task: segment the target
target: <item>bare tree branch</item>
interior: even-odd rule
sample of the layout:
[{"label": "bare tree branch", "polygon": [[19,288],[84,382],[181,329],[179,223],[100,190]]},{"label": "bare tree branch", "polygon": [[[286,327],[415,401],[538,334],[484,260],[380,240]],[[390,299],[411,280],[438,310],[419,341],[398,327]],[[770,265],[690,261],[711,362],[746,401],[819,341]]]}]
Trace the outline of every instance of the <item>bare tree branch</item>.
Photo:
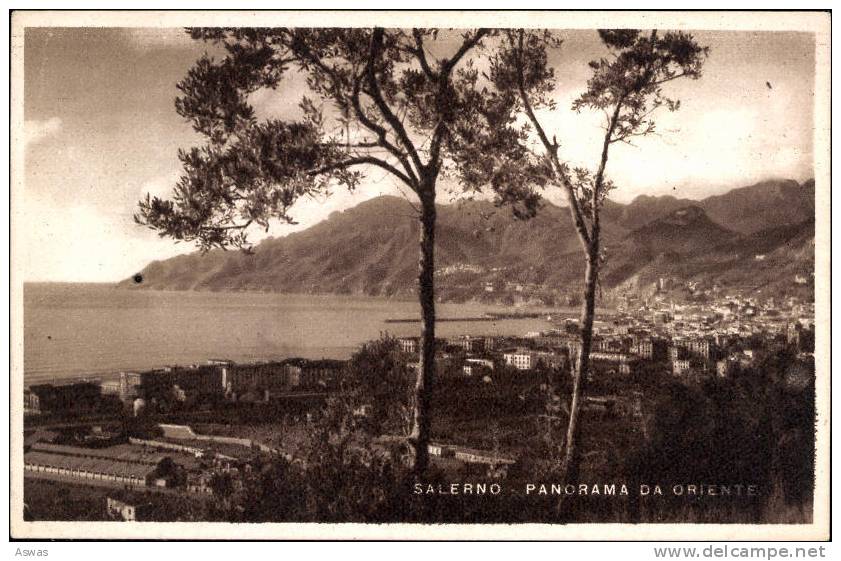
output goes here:
[{"label": "bare tree branch", "polygon": [[526,89],[523,71],[523,48],[524,30],[520,29],[518,33],[518,45],[516,49],[517,56],[515,61],[518,85],[518,90],[528,117],[530,121],[535,128],[546,151],[546,155],[567,193],[572,217],[581,241],[585,249],[590,247],[590,235],[572,184],[558,159],[558,145],[556,141],[550,142],[541,124],[535,114]]},{"label": "bare tree branch", "polygon": [[388,122],[400,142],[406,150],[419,173],[423,171],[425,167],[404,127],[383,98],[376,76],[374,61],[378,59],[382,47],[384,32],[383,28],[376,28],[372,34],[370,55],[366,67],[368,91],[386,122]]},{"label": "bare tree branch", "polygon": [[352,95],[352,103],[356,117],[363,125],[377,135],[379,143],[400,161],[408,177],[416,184],[412,185],[412,189],[416,191],[418,181],[417,176],[411,166],[404,152],[400,150],[388,140],[386,129],[368,117],[361,105],[360,95],[361,85],[361,77],[355,80]]},{"label": "bare tree branch", "polygon": [[489,33],[490,30],[485,28],[480,28],[473,36],[466,39],[453,57],[452,57],[442,65],[441,74],[448,76],[452,70],[464,56],[468,52],[485,36]]},{"label": "bare tree branch", "polygon": [[318,175],[337,169],[341,169],[357,165],[369,164],[379,167],[393,174],[414,190],[415,183],[407,176],[399,170],[384,160],[371,156],[360,156],[342,161],[310,171],[309,174],[313,176]]},{"label": "bare tree branch", "polygon": [[425,48],[423,41],[423,36],[419,29],[415,28],[412,31],[415,42],[415,48],[411,50],[420,63],[422,69],[427,77],[433,80],[437,79],[437,76],[430,66],[426,57]]}]

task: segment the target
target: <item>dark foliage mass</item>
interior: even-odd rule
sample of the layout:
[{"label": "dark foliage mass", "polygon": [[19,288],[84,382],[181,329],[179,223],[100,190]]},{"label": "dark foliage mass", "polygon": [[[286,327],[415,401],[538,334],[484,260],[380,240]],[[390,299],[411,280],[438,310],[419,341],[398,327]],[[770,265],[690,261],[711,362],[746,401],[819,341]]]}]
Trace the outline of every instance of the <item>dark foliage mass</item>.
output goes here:
[{"label": "dark foliage mass", "polygon": [[[420,365],[415,384],[413,437],[418,473],[426,470],[429,421],[429,397],[434,379],[434,261],[438,179],[450,175],[468,192],[490,187],[499,203],[509,203],[519,216],[533,216],[538,200],[532,189],[545,178],[545,169],[527,147],[528,131],[518,120],[517,101],[510,91],[493,88],[474,66],[473,58],[498,31],[482,29],[454,33],[428,29],[248,28],[196,28],[188,30],[194,39],[209,42],[227,54],[220,62],[204,55],[177,86],[183,95],[176,100],[176,109],[206,140],[206,145],[179,153],[184,169],[171,201],[147,195],[134,219],[166,236],[195,243],[202,249],[237,247],[250,251],[249,230],[254,225],[268,229],[272,220],[293,221],[289,211],[300,197],[327,193],[336,186],[354,189],[359,186],[365,169],[378,168],[413,193],[419,203],[418,297],[423,321]],[[252,93],[279,90],[276,100],[290,113],[288,95],[296,95],[301,117],[261,118],[251,103]],[[283,80],[292,70],[305,75],[306,93],[284,90]],[[434,46],[449,47],[449,57],[431,57]]]},{"label": "dark foliage mass", "polygon": [[[540,179],[540,167],[525,146],[527,130],[517,124],[516,103],[509,92],[495,90],[473,65],[473,58],[497,32],[483,29],[439,37],[437,30],[198,28],[187,30],[193,38],[213,44],[226,54],[219,60],[204,54],[178,85],[176,109],[207,141],[205,145],[178,152],[184,171],[170,200],[150,196],[142,202],[136,220],[176,239],[196,242],[202,249],[233,246],[247,248],[249,227],[268,227],[271,220],[293,221],[289,210],[300,197],[325,193],[338,185],[352,190],[360,185],[365,171],[376,168],[389,173],[422,198],[434,195],[438,174],[451,175],[468,191],[491,186],[501,202],[512,202],[517,213],[532,213],[537,199],[529,188]],[[290,113],[296,102],[300,119],[260,118],[251,97],[260,90],[277,91],[276,102]],[[284,89],[290,73],[304,73],[308,90],[296,100],[290,100]],[[434,59],[428,54],[431,47],[454,45],[451,58]]]},{"label": "dark foliage mass", "polygon": [[[350,393],[331,401],[324,416],[310,428],[310,443],[302,460],[264,459],[240,492],[229,494],[211,510],[218,519],[248,522],[287,521],[350,522],[558,522],[557,496],[525,495],[526,483],[557,483],[559,475],[540,426],[523,421],[544,407],[539,399],[531,403],[517,397],[538,391],[547,374],[497,373],[491,387],[479,380],[444,378],[435,393],[442,423],[435,426],[434,438],[448,442],[472,429],[484,435],[495,434],[496,443],[485,443],[507,455],[518,449],[518,466],[503,473],[482,465],[457,467],[434,463],[423,482],[423,489],[458,482],[498,483],[504,491],[492,496],[417,494],[413,475],[404,462],[405,448],[402,439],[382,439],[391,432],[388,424],[356,416],[358,404],[376,403],[382,412],[373,417],[400,419],[406,401],[397,394],[380,394],[378,380],[396,376],[399,384],[405,362],[389,338],[369,344],[354,356],[347,383]],[[687,522],[735,523],[808,522],[812,498],[814,459],[814,370],[805,369],[788,349],[768,353],[754,368],[740,370],[728,379],[713,379],[697,384],[678,384],[654,370],[644,379],[613,383],[610,391],[646,391],[646,430],[634,429],[635,421],[613,416],[587,416],[582,440],[588,447],[606,438],[615,446],[604,464],[586,463],[578,481],[626,484],[630,492],[627,496],[575,496],[564,522]],[[703,484],[757,486],[756,496],[706,497],[674,496],[672,487]],[[663,488],[664,496],[640,496],[638,489],[644,484]],[[505,418],[516,421],[502,430]]]}]

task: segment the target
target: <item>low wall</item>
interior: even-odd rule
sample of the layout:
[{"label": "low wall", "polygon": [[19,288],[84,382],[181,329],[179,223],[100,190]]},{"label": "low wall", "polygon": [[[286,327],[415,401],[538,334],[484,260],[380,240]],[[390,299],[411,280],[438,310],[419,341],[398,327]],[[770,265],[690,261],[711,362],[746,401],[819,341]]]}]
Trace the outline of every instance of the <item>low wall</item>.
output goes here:
[{"label": "low wall", "polygon": [[191,427],[186,425],[158,424],[158,427],[162,429],[165,437],[176,439],[194,439],[198,437],[193,431]]},{"label": "low wall", "polygon": [[[294,457],[290,454],[281,450],[251,439],[213,435],[197,434],[190,426],[186,425],[159,424],[158,426],[163,430],[165,437],[175,439],[204,441],[236,445],[251,449],[256,448],[266,453],[284,456],[287,460],[292,461]],[[187,449],[191,447],[168,443],[171,448],[179,446],[183,449]]]},{"label": "low wall", "polygon": [[199,440],[203,440],[221,443],[238,445],[251,448],[254,442],[250,439],[210,435],[204,435],[196,434],[194,438]]},{"label": "low wall", "polygon": [[198,448],[169,442],[153,440],[137,439],[138,438],[129,437],[129,442],[132,444],[145,446],[163,449],[167,449],[179,451],[199,456],[204,454],[203,450]]},{"label": "low wall", "polygon": [[195,433],[191,427],[186,425],[159,424],[158,427],[162,429],[165,437],[174,439],[191,440],[203,440],[221,443],[238,445],[248,447],[252,447],[253,441],[250,439],[211,435],[207,435]]}]

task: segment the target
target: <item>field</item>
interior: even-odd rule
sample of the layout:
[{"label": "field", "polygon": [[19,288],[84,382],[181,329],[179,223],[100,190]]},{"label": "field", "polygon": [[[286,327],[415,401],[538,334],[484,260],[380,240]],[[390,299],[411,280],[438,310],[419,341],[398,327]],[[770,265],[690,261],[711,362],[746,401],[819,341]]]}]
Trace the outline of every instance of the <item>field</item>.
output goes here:
[{"label": "field", "polygon": [[26,520],[75,521],[103,521],[108,520],[105,511],[106,496],[110,490],[99,487],[72,484],[29,478],[24,478],[24,516]]}]

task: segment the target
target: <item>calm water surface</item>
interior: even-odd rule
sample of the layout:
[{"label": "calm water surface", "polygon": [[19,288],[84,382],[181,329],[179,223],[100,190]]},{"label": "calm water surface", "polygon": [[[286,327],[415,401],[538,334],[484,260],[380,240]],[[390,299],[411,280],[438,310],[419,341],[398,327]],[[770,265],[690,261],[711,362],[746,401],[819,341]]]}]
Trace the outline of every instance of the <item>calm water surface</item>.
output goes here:
[{"label": "calm water surface", "polygon": [[[397,336],[419,335],[420,324],[385,324],[387,318],[419,317],[418,303],[364,297],[128,290],[107,285],[34,283],[24,285],[24,376],[26,384],[107,374],[124,370],[146,369],[174,364],[189,364],[217,358],[245,361],[299,356],[309,358],[347,358],[362,342],[376,338],[384,331]],[[444,322],[437,325],[437,335],[444,337],[461,334],[518,334],[546,328],[549,324],[542,319],[505,320],[491,322]],[[503,311],[505,307],[470,304],[438,304],[438,317],[477,317],[489,311]]]}]

